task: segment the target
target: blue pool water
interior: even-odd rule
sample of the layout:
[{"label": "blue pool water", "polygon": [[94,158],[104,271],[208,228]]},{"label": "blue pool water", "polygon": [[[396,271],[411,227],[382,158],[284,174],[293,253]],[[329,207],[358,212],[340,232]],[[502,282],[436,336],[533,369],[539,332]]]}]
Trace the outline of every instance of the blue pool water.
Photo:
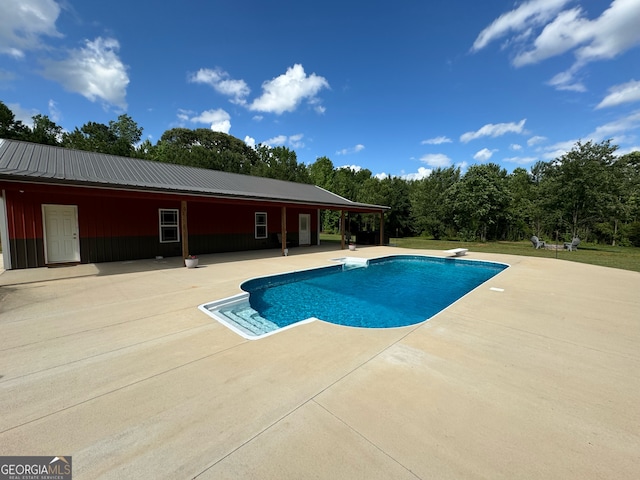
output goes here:
[{"label": "blue pool water", "polygon": [[[341,325],[371,328],[386,328],[412,325],[430,318],[507,267],[503,264],[460,259],[400,255],[370,260],[354,264],[348,262],[323,268],[253,279],[243,283],[240,287],[248,293],[248,299],[219,311],[242,331],[257,336],[285,327],[309,318],[315,318]],[[214,310],[205,305],[205,312]]]}]

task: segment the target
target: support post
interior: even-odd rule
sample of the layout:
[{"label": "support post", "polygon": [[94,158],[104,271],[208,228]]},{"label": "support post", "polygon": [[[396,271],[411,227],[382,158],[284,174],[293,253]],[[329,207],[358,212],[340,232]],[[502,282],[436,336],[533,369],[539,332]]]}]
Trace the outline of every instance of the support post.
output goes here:
[{"label": "support post", "polygon": [[187,258],[189,254],[188,236],[187,215],[187,200],[183,200],[181,203],[181,225],[182,247],[182,254],[183,258]]},{"label": "support post", "polygon": [[287,243],[287,237],[286,239],[287,234],[286,227],[287,223],[286,218],[286,206],[282,206],[284,207],[281,207],[281,237],[282,241],[281,246],[281,251],[282,255],[285,255],[285,251]]},{"label": "support post", "polygon": [[345,213],[343,209],[341,212],[340,224],[341,238],[341,249],[345,250]]},{"label": "support post", "polygon": [[380,214],[380,238],[379,245],[382,246],[384,245],[384,211],[381,211]]}]

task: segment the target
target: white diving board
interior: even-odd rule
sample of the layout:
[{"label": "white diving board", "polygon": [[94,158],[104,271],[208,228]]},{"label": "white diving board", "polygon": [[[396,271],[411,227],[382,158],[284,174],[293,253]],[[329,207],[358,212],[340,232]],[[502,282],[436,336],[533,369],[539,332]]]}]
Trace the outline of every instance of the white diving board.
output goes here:
[{"label": "white diving board", "polygon": [[468,252],[468,248],[456,248],[454,249],[446,250],[444,253],[450,254],[457,257],[460,256],[464,256]]}]

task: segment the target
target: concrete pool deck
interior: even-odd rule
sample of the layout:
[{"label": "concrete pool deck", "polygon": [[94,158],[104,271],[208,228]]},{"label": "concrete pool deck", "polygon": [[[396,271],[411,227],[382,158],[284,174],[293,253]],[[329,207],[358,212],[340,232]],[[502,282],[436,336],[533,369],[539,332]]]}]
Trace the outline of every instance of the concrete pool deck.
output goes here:
[{"label": "concrete pool deck", "polygon": [[72,455],[74,479],[121,478],[218,478],[517,479],[637,479],[640,465],[640,275],[636,273],[558,260],[469,252],[465,259],[499,260],[512,266],[431,320],[418,325],[388,330],[353,329],[315,321],[257,341],[244,340],[197,309],[199,304],[238,293],[238,284],[249,277],[326,265],[335,257],[413,253],[445,256],[441,251],[415,251],[389,247],[370,247],[351,252],[317,248],[293,248],[287,258],[270,251],[202,256],[198,269],[185,269],[178,258],[14,271],[0,273],[0,455]]}]

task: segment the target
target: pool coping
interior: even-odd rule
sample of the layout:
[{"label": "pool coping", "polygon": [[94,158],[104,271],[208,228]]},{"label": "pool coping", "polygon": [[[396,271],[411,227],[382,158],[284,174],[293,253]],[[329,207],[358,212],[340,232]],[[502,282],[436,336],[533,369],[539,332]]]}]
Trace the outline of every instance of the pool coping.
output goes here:
[{"label": "pool coping", "polygon": [[[322,321],[343,327],[360,328],[374,328],[339,324],[314,317],[309,317],[258,335],[254,334],[225,314],[221,310],[233,307],[234,305],[247,304],[251,293],[244,291],[242,293],[200,304],[197,308],[207,315],[247,340],[256,341],[274,335],[295,327],[318,321]],[[378,260],[396,257],[419,257],[439,259],[448,262],[454,261],[466,263],[475,262],[497,265],[503,265],[505,268],[490,277],[426,319],[407,325],[403,325],[383,328],[402,328],[427,322],[434,318],[492,279],[506,271],[511,265],[507,263],[469,258],[463,258],[459,255],[448,257],[424,254],[392,254],[370,257],[356,257],[348,256],[329,259],[329,261],[341,263],[343,268],[353,264],[353,268],[366,268],[372,260]],[[331,267],[331,264],[326,266],[319,266],[249,278],[240,282],[239,289],[245,283],[255,280],[325,269]]]}]

